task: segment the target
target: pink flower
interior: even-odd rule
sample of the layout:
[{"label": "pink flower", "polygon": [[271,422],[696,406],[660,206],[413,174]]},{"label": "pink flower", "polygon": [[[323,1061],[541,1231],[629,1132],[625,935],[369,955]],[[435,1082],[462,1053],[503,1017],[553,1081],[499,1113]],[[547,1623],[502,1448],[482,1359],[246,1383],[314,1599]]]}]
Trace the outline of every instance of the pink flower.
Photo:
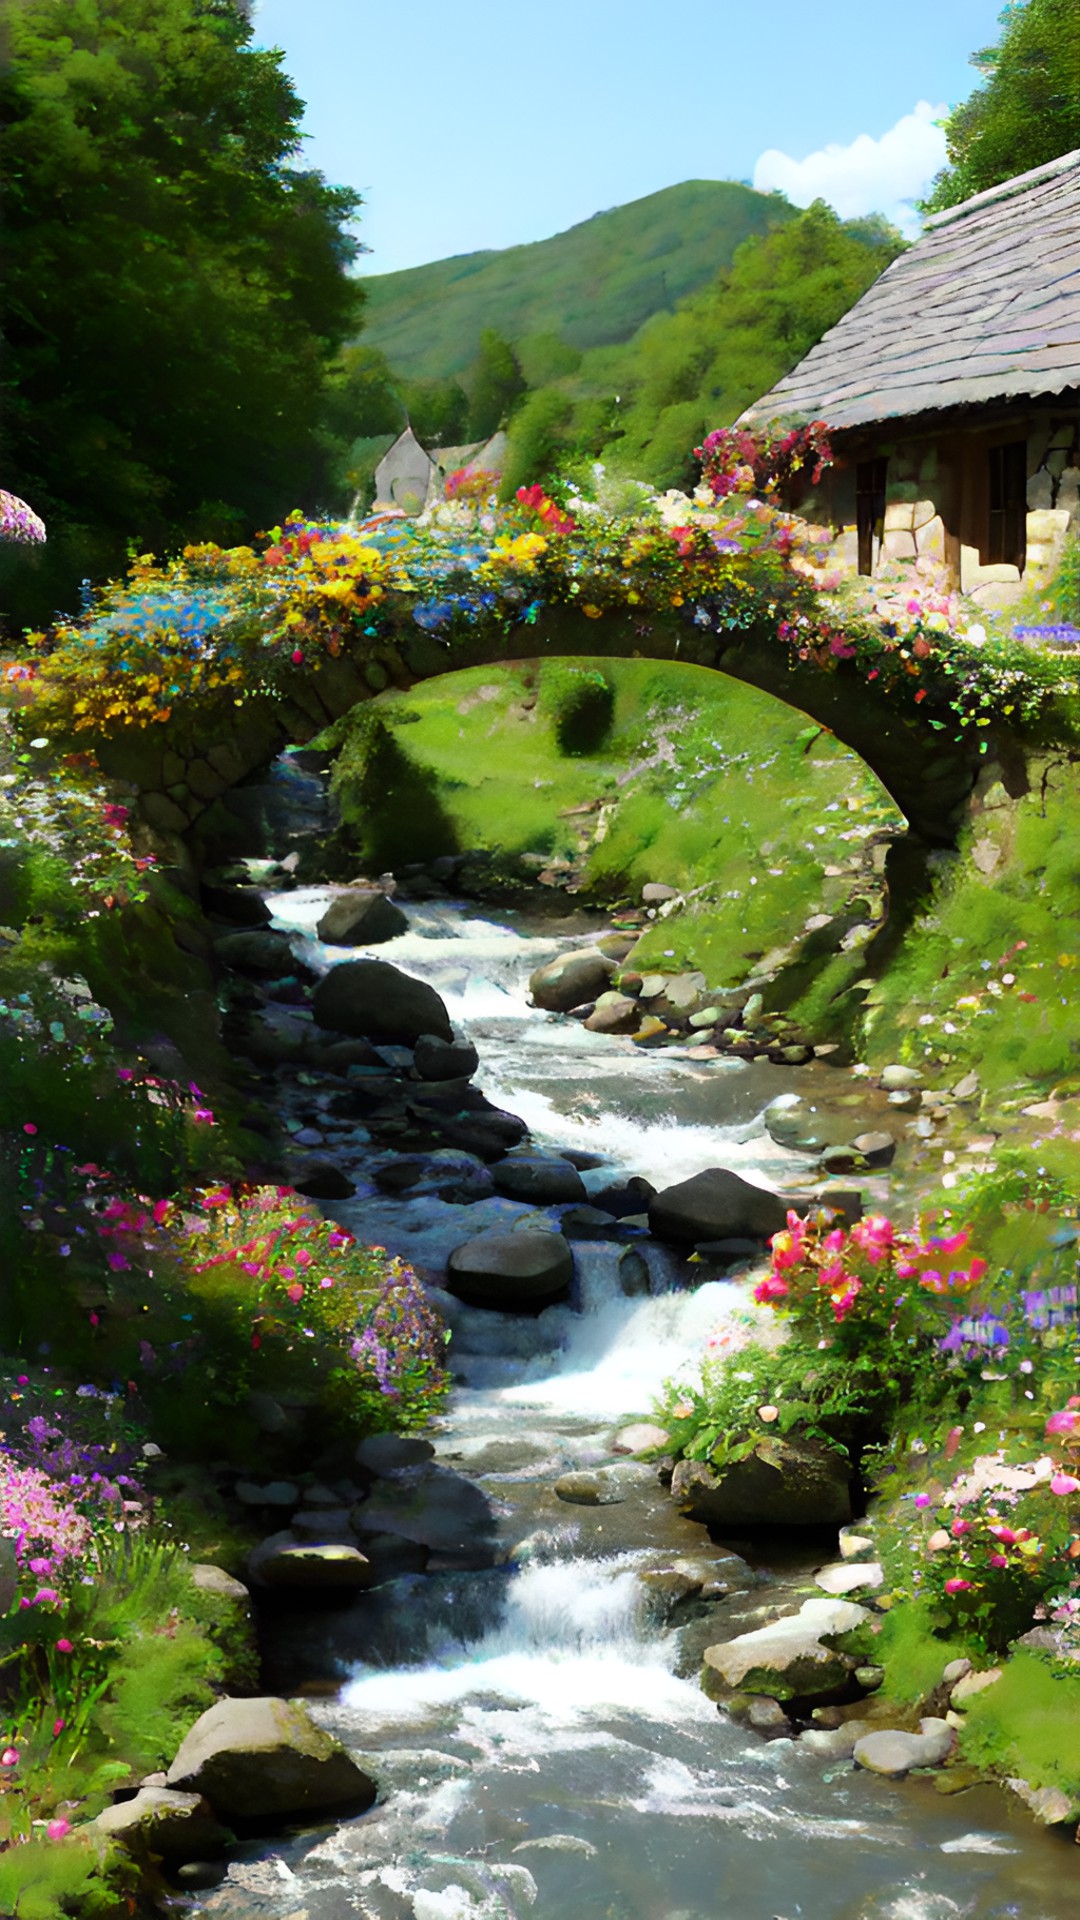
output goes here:
[{"label": "pink flower", "polygon": [[129,1068],[119,1067],[116,1071],[116,1076],[119,1081],[124,1082],[131,1082],[134,1078],[134,1071]]},{"label": "pink flower", "polygon": [[760,1280],[753,1290],[753,1297],[756,1303],[774,1305],[789,1294],[788,1284],[779,1275],[772,1273]]},{"label": "pink flower", "polygon": [[7,1767],[14,1767],[18,1765],[20,1757],[19,1750],[9,1746],[0,1753],[0,1765]]},{"label": "pink flower", "polygon": [[68,1639],[62,1637],[55,1642],[56,1650],[61,1653],[68,1654],[74,1651],[73,1643]]},{"label": "pink flower", "polygon": [[70,1822],[65,1818],[61,1817],[48,1822],[46,1829],[47,1838],[53,1841],[62,1840],[70,1831]]},{"label": "pink flower", "polygon": [[958,1538],[971,1531],[972,1523],[967,1520],[959,1518],[954,1521],[951,1529],[953,1536]]},{"label": "pink flower", "polygon": [[915,1497],[914,1503],[917,1509],[924,1509],[930,1506],[930,1496],[924,1492],[920,1492]]},{"label": "pink flower", "polygon": [[955,1594],[960,1592],[972,1590],[972,1583],[966,1579],[955,1577],[945,1581],[944,1591],[948,1594]]},{"label": "pink flower", "polygon": [[1009,1563],[1006,1555],[998,1553],[994,1553],[989,1556],[989,1564],[996,1568],[1006,1568]]},{"label": "pink flower", "polygon": [[302,664],[304,657],[303,650],[298,647],[291,652],[291,662],[296,665]]},{"label": "pink flower", "polygon": [[304,1288],[302,1284],[295,1282],[286,1289],[287,1298],[296,1305],[304,1298]]},{"label": "pink flower", "polygon": [[52,1732],[55,1739],[63,1732],[67,1722],[61,1718],[54,1721]]},{"label": "pink flower", "polygon": [[1045,1433],[1047,1437],[1060,1436],[1072,1437],[1080,1433],[1080,1409],[1068,1408],[1053,1414],[1046,1420]]},{"label": "pink flower", "polygon": [[1080,1491],[1080,1480],[1073,1476],[1059,1471],[1050,1480],[1050,1491],[1056,1495],[1063,1496]]}]

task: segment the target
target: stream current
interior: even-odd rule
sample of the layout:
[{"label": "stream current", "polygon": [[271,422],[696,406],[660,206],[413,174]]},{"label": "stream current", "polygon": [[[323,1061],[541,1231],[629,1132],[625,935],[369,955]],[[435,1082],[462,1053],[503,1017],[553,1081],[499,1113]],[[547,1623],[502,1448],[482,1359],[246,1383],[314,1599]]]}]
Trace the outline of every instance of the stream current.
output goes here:
[{"label": "stream current", "polygon": [[[703,1271],[643,1237],[634,1287],[626,1288],[626,1241],[575,1241],[575,1298],[529,1319],[469,1308],[439,1292],[453,1327],[454,1396],[432,1434],[438,1463],[468,1480],[481,1520],[479,1549],[401,1576],[313,1620],[278,1619],[266,1648],[274,1690],[310,1692],[315,1713],[379,1780],[380,1799],[368,1815],[243,1849],[198,1912],[242,1920],[792,1920],[1072,1920],[1080,1915],[1080,1875],[1074,1849],[1037,1828],[1017,1802],[988,1786],[945,1797],[928,1777],[895,1784],[814,1756],[790,1738],[766,1740],[725,1719],[697,1685],[703,1646],[762,1623],[815,1565],[835,1556],[835,1539],[792,1550],[712,1541],[678,1513],[651,1466],[612,1455],[614,1436],[729,1318],[747,1311],[746,1288],[723,1278],[685,1285]],[[604,1156],[585,1186],[637,1172],[661,1187],[715,1163],[777,1187],[805,1182],[805,1159],[773,1144],[759,1115],[777,1092],[813,1088],[815,1070],[650,1053],[527,1007],[530,971],[568,943],[456,905],[407,904],[410,931],[370,952],[433,984],[481,1054],[477,1082],[492,1101],[527,1120],[536,1146]],[[462,1208],[432,1197],[389,1199],[360,1175],[355,1198],[331,1206],[343,1225],[437,1275],[463,1234]],[[272,895],[276,924],[296,933],[298,952],[319,969],[365,952],[320,947],[313,935],[327,889]],[[594,1508],[563,1503],[552,1490],[561,1473],[604,1465],[618,1498]],[[467,1208],[469,1233],[522,1219],[557,1226],[561,1211],[492,1198]],[[716,1607],[663,1604],[666,1580],[680,1559],[723,1596]],[[751,1587],[731,1576],[732,1549],[755,1561]]]}]

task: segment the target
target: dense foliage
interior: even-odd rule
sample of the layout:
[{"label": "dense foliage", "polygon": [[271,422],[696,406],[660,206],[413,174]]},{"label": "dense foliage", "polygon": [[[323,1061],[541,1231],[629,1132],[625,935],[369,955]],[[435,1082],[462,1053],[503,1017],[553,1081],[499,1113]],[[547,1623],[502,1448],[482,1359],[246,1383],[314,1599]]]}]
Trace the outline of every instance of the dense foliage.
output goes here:
[{"label": "dense foliage", "polygon": [[953,112],[945,123],[949,165],[938,175],[925,208],[930,212],[942,210],[1080,146],[1080,14],[1072,0],[1010,0],[1000,15],[1001,33],[997,43],[972,55],[972,63],[986,78]]},{"label": "dense foliage", "polygon": [[5,10],[0,96],[0,170],[4,183],[4,474],[50,524],[45,553],[5,559],[7,613],[31,619],[73,600],[79,577],[115,569],[130,538],[156,545],[198,532],[235,537],[280,514],[283,502],[320,484],[314,424],[326,360],[356,323],[361,293],[345,271],[357,250],[348,230],[358,197],[297,166],[301,106],[276,52],[254,48],[249,24],[230,0],[14,0]]}]

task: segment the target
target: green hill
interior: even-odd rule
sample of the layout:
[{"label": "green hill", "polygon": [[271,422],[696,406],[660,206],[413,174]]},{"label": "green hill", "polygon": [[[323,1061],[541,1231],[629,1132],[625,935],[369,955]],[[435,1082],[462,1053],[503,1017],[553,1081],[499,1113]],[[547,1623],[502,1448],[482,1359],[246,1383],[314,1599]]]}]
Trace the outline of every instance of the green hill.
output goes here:
[{"label": "green hill", "polygon": [[364,344],[382,351],[398,374],[410,379],[430,379],[463,373],[475,358],[483,329],[492,328],[515,344],[531,335],[555,333],[574,348],[583,349],[626,341],[652,315],[670,310],[728,265],[741,241],[794,219],[796,211],[780,196],[761,194],[736,182],[689,181],[598,215],[548,240],[497,251],[476,252],[412,269],[365,278]]}]

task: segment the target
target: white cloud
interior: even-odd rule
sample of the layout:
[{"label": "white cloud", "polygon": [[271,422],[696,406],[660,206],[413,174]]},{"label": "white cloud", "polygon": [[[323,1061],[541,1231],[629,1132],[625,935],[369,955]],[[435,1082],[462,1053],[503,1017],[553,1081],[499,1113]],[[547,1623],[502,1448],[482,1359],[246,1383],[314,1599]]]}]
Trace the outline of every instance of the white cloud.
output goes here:
[{"label": "white cloud", "polygon": [[912,202],[924,195],[935,175],[946,162],[945,132],[935,123],[948,109],[920,100],[912,113],[903,116],[879,140],[862,133],[848,146],[831,144],[799,161],[774,148],[763,152],[755,164],[753,184],[758,191],[782,190],[796,206],[806,207],[817,198],[825,199],[843,219],[880,211],[911,238],[919,231],[919,218]]}]

